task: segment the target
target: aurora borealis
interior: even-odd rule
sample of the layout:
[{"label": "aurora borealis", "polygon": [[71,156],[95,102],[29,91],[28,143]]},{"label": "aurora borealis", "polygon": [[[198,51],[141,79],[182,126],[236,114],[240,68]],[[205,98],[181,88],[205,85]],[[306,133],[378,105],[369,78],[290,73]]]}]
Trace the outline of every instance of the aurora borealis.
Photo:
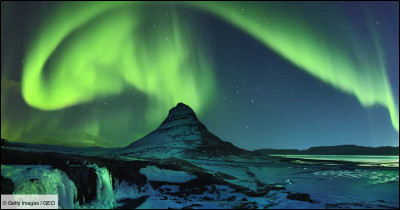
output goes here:
[{"label": "aurora borealis", "polygon": [[209,128],[223,139],[249,149],[264,147],[281,148],[300,148],[317,145],[355,144],[370,146],[398,145],[399,120],[398,105],[399,10],[398,2],[358,2],[354,3],[320,2],[291,3],[269,2],[194,2],[166,3],[122,2],[24,3],[2,2],[1,101],[1,138],[22,142],[60,144],[71,146],[124,146],[156,128],[165,117],[169,109],[180,101],[190,105]]}]

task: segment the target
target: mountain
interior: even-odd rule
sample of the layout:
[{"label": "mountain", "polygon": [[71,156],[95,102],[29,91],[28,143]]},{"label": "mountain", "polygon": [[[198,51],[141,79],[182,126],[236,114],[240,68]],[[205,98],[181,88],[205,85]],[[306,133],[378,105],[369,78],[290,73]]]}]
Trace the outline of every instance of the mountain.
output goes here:
[{"label": "mountain", "polygon": [[118,155],[144,157],[167,158],[171,157],[178,158],[190,158],[194,157],[198,158],[203,157],[218,157],[235,155],[236,156],[251,155],[251,152],[239,148],[230,143],[223,141],[207,130],[204,124],[199,121],[194,111],[188,106],[180,102],[178,105],[170,110],[167,117],[158,128],[146,136],[138,140],[126,147],[112,153],[112,155]]},{"label": "mountain", "polygon": [[259,154],[274,154],[297,155],[382,155],[399,156],[399,147],[366,147],[354,145],[340,145],[338,146],[330,146],[312,147],[306,150],[286,149],[281,150],[279,149],[267,149],[255,150],[254,153]]}]

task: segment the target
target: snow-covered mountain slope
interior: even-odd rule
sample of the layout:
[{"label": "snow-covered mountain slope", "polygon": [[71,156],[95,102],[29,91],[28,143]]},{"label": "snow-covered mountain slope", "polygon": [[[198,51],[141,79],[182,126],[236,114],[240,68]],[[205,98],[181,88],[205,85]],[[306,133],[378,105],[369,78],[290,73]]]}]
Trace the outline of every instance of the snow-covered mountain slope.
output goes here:
[{"label": "snow-covered mountain slope", "polygon": [[157,129],[141,139],[138,140],[126,147],[112,153],[112,155],[132,156],[139,157],[170,158],[187,158],[216,157],[229,156],[233,155],[238,156],[248,155],[251,153],[239,148],[230,143],[223,141],[208,131],[206,127],[200,122],[192,109],[188,106],[180,102],[178,105],[170,110],[168,116]]}]

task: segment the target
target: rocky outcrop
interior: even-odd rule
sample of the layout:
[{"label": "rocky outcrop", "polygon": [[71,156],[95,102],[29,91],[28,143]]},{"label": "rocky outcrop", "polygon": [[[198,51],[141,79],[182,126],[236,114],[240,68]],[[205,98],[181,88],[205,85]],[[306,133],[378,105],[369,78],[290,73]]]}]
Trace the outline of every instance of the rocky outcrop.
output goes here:
[{"label": "rocky outcrop", "polygon": [[1,139],[1,146],[4,147],[8,147],[8,143],[5,139]]},{"label": "rocky outcrop", "polygon": [[[74,182],[78,192],[77,198],[79,202],[79,204],[83,204],[91,201],[96,199],[97,179],[97,174],[94,168],[92,168],[85,166],[84,162],[80,161],[69,161],[67,165],[53,166],[60,170],[64,171],[70,179]],[[72,167],[68,164],[76,164],[76,167]]]},{"label": "rocky outcrop", "polygon": [[14,185],[11,179],[6,178],[2,176],[1,177],[1,194],[4,195],[8,195],[13,194],[15,187],[14,189]]},{"label": "rocky outcrop", "polygon": [[173,183],[179,187],[178,197],[184,197],[193,194],[205,192],[208,188],[206,186],[221,185],[229,186],[237,192],[250,196],[265,196],[272,190],[281,190],[268,185],[256,192],[240,186],[227,182],[224,178],[233,179],[235,178],[222,173],[213,174],[185,160],[173,159],[166,159],[162,160],[158,159],[136,160],[123,160],[115,158],[84,156],[54,153],[42,153],[21,151],[3,148],[1,150],[1,163],[4,165],[48,165],[55,169],[65,172],[69,179],[74,182],[78,192],[77,197],[80,204],[90,202],[96,198],[97,176],[95,169],[87,166],[91,164],[95,164],[99,167],[106,167],[113,178],[114,183],[125,181],[136,186],[140,189],[149,183],[156,189],[164,185],[168,185],[172,183],[150,182],[145,175],[140,173],[140,170],[149,166],[155,166],[160,169],[176,171],[182,171],[194,175],[196,179],[183,183]]},{"label": "rocky outcrop", "polygon": [[87,167],[83,166],[77,167],[71,167],[69,163],[75,163],[87,161],[83,157],[79,156],[74,156],[56,153],[43,153],[27,152],[2,148],[1,151],[1,164],[8,165],[48,165],[55,169],[61,170],[66,173],[69,179],[74,182],[78,192],[78,200],[80,204],[94,200],[96,197],[97,175],[94,169]]},{"label": "rocky outcrop", "polygon": [[309,194],[303,193],[290,193],[287,195],[287,199],[292,200],[300,201],[305,202],[313,203],[315,202],[311,199]]}]

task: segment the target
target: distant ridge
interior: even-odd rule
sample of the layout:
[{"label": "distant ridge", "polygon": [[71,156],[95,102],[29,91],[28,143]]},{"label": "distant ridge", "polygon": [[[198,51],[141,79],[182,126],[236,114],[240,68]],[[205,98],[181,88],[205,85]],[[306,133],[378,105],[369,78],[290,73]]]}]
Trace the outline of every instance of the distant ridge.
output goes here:
[{"label": "distant ridge", "polygon": [[399,156],[399,147],[392,147],[388,146],[382,147],[368,147],[353,145],[340,145],[336,146],[328,146],[312,147],[306,150],[288,149],[263,149],[252,151],[259,155],[273,155],[271,154],[281,155],[285,154],[286,155],[374,155],[395,156]]}]

